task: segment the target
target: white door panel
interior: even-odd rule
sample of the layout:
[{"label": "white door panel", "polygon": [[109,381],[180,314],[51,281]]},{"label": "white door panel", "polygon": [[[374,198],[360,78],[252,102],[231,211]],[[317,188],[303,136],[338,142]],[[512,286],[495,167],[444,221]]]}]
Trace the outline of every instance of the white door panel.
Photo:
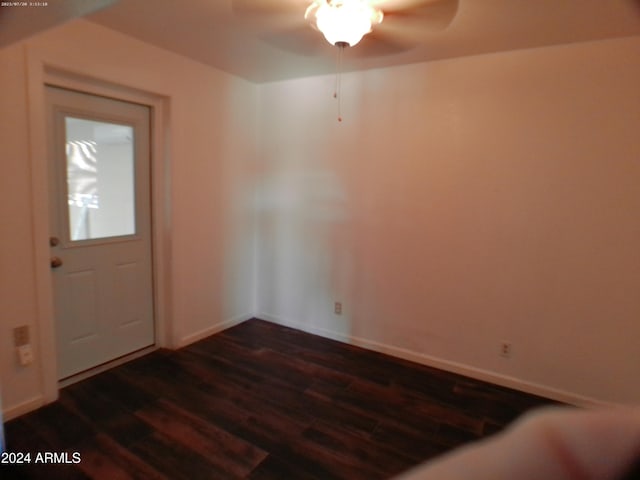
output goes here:
[{"label": "white door panel", "polygon": [[154,334],[151,247],[149,134],[149,109],[143,106],[47,86],[51,158],[50,190],[51,194],[51,217],[52,257],[57,257],[61,264],[52,270],[56,323],[59,379],[63,379],[154,344]]}]

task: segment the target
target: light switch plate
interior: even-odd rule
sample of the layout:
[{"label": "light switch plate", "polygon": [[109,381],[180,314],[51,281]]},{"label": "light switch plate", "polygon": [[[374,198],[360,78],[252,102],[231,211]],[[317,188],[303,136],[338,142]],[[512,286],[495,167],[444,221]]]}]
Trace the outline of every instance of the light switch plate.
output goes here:
[{"label": "light switch plate", "polygon": [[30,344],[26,344],[28,345],[23,345],[17,348],[18,352],[18,356],[20,365],[25,366],[32,364],[34,359],[33,356],[33,352]]},{"label": "light switch plate", "polygon": [[22,326],[16,327],[13,329],[14,337],[14,346],[19,347],[30,343],[29,327],[27,324]]}]

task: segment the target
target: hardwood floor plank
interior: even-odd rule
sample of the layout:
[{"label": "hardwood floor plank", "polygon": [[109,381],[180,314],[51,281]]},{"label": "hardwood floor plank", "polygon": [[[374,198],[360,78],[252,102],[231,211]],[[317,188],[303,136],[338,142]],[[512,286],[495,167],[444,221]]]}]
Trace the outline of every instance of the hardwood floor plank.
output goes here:
[{"label": "hardwood floor plank", "polygon": [[229,431],[248,417],[249,413],[228,399],[219,395],[214,386],[210,386],[202,383],[196,384],[185,382],[179,377],[172,377],[171,381],[161,376],[149,375],[143,378],[136,376],[129,376],[128,372],[119,370],[118,374],[123,376],[125,380],[130,382],[131,388],[138,388],[149,393],[156,392],[159,397],[166,399],[195,414],[203,419]]},{"label": "hardwood floor plank", "polygon": [[58,450],[63,451],[70,450],[74,447],[83,443],[94,435],[94,431],[89,423],[69,410],[60,402],[56,402],[43,407],[32,414],[25,417],[25,421],[38,433],[38,438],[41,438],[43,446],[55,446]]},{"label": "hardwood floor plank", "polygon": [[371,435],[371,439],[377,444],[389,446],[392,450],[397,451],[413,459],[414,463],[417,464],[434,457],[448,450],[436,441],[439,425],[435,419],[430,428],[421,428],[406,422],[398,423],[392,420],[385,419],[380,421]]},{"label": "hardwood floor plank", "polygon": [[173,440],[170,436],[161,431],[158,431],[132,444],[128,449],[134,454],[163,473],[169,478],[175,480],[210,479],[214,480],[221,479],[234,479],[233,475],[227,472],[222,472],[212,463],[193,449]]},{"label": "hardwood floor plank", "polygon": [[244,478],[261,462],[266,458],[267,452],[222,429],[205,421],[170,402],[161,399],[154,405],[148,406],[138,411],[136,415],[157,430],[164,432],[166,436],[188,448],[192,449],[217,467],[222,479],[227,473],[229,478]]},{"label": "hardwood floor plank", "polygon": [[134,411],[142,407],[151,403],[156,399],[156,395],[137,388],[131,388],[131,385],[118,376],[116,372],[123,370],[120,368],[116,368],[85,380],[85,385],[90,389],[125,408],[127,411]]},{"label": "hardwood floor plank", "polygon": [[111,475],[125,473],[133,480],[172,480],[132,453],[119,442],[107,435],[98,433],[92,440],[83,444],[79,449],[82,459],[79,468],[92,478],[101,479],[112,479]]},{"label": "hardwood floor plank", "polygon": [[40,480],[44,479],[51,480],[88,480],[92,478],[83,472],[74,465],[33,464],[26,466],[17,466],[11,465],[2,467],[0,471],[3,479],[18,480]]},{"label": "hardwood floor plank", "polygon": [[152,429],[139,419],[131,412],[112,400],[80,383],[64,389],[60,396],[59,402],[89,425],[96,431],[103,432],[124,446],[152,433]]},{"label": "hardwood floor plank", "polygon": [[347,429],[363,438],[369,438],[372,433],[379,424],[379,420],[376,416],[364,411],[350,410],[336,403],[331,397],[316,393],[315,389],[308,389],[303,399],[301,399],[300,408],[313,414],[315,418],[326,423],[339,425],[343,428]]},{"label": "hardwood floor plank", "polygon": [[89,444],[81,450],[81,456],[82,460],[79,468],[90,478],[108,478],[114,480],[130,480],[135,477],[131,471],[130,467],[123,468],[102,452],[93,444]]},{"label": "hardwood floor plank", "polygon": [[253,480],[281,480],[285,479],[308,480],[337,480],[340,478],[326,471],[323,467],[317,468],[313,465],[301,464],[297,461],[293,461],[284,460],[275,455],[271,454],[246,478]]},{"label": "hardwood floor plank", "polygon": [[364,478],[387,478],[403,471],[407,465],[413,462],[412,458],[381,443],[375,443],[369,439],[365,440],[349,431],[338,426],[327,424],[323,422],[317,422],[303,433],[304,438],[311,441],[321,448],[326,450],[345,463],[356,468]]}]

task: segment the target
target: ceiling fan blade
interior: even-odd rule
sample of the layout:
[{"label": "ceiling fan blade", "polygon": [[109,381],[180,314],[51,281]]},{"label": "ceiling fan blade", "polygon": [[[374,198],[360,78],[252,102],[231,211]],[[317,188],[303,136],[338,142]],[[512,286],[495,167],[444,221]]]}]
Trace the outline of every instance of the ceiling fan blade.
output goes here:
[{"label": "ceiling fan blade", "polygon": [[370,34],[366,35],[354,50],[352,55],[360,58],[371,57],[378,57],[403,53],[416,47],[430,35],[447,27],[456,15],[458,6],[458,0],[395,0],[373,2],[386,13],[381,24],[375,26]]},{"label": "ceiling fan blade", "polygon": [[307,0],[232,0],[232,11],[234,15],[241,24],[249,27],[258,32],[268,33],[272,34],[281,31],[289,30],[304,26],[310,26],[303,16],[308,5]]},{"label": "ceiling fan blade", "polygon": [[321,33],[312,29],[306,23],[296,28],[291,28],[274,32],[266,31],[258,36],[267,43],[282,50],[304,56],[314,56],[326,51],[334,47],[327,43]]},{"label": "ceiling fan blade", "polygon": [[381,9],[386,14],[382,23],[401,20],[405,26],[432,32],[446,29],[454,19],[457,13],[459,5],[459,0],[388,0],[384,1],[379,1],[377,7]]},{"label": "ceiling fan blade", "polygon": [[365,36],[358,45],[350,50],[350,55],[360,58],[378,57],[397,54],[410,50],[416,46],[416,42],[410,41],[395,34],[390,34],[384,31],[376,29],[371,33]]},{"label": "ceiling fan blade", "polygon": [[232,0],[232,9],[235,14],[242,16],[260,15],[283,14],[297,14],[304,15],[305,10],[312,1],[302,0]]}]

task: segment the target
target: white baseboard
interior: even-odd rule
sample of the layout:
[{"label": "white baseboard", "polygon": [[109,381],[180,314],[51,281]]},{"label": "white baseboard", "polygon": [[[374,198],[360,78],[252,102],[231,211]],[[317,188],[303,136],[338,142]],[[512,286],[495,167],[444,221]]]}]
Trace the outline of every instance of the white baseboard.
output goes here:
[{"label": "white baseboard", "polygon": [[3,417],[4,421],[8,421],[15,418],[42,407],[45,403],[43,395],[38,395],[16,405],[10,406],[3,410]]},{"label": "white baseboard", "polygon": [[[188,345],[202,339],[254,317],[254,314],[246,314],[231,318],[222,322],[182,338],[179,343],[178,348]],[[35,410],[41,407],[47,403],[42,395],[37,395],[16,405],[10,406],[3,408],[3,418],[5,422]],[[110,364],[106,367],[99,370],[93,370],[83,376],[74,377],[73,381],[67,381],[65,385],[107,369],[147,353],[154,350],[154,348],[149,348],[133,354],[123,359],[119,359]]]},{"label": "white baseboard", "polygon": [[196,342],[221,331],[243,322],[252,318],[256,315],[253,314],[244,314],[228,319],[224,321],[201,330],[192,334],[190,334],[180,339],[176,348],[181,348]]},{"label": "white baseboard", "polygon": [[262,319],[338,341],[368,349],[431,367],[517,390],[561,402],[586,408],[614,407],[619,405],[537,383],[463,364],[413,351],[403,348],[341,333],[292,321],[279,316],[263,313],[256,314],[256,317]]},{"label": "white baseboard", "polygon": [[[237,316],[182,338],[179,343],[179,347],[183,347],[238,324],[255,317],[334,340],[368,349],[450,372],[513,389],[570,404],[588,408],[618,406],[611,403],[544,385],[489,371],[412,351],[403,348],[308,325],[288,320],[282,317],[264,313],[248,314]],[[39,408],[46,403],[42,395],[37,395],[16,405],[3,409],[3,419],[7,421]]]}]

